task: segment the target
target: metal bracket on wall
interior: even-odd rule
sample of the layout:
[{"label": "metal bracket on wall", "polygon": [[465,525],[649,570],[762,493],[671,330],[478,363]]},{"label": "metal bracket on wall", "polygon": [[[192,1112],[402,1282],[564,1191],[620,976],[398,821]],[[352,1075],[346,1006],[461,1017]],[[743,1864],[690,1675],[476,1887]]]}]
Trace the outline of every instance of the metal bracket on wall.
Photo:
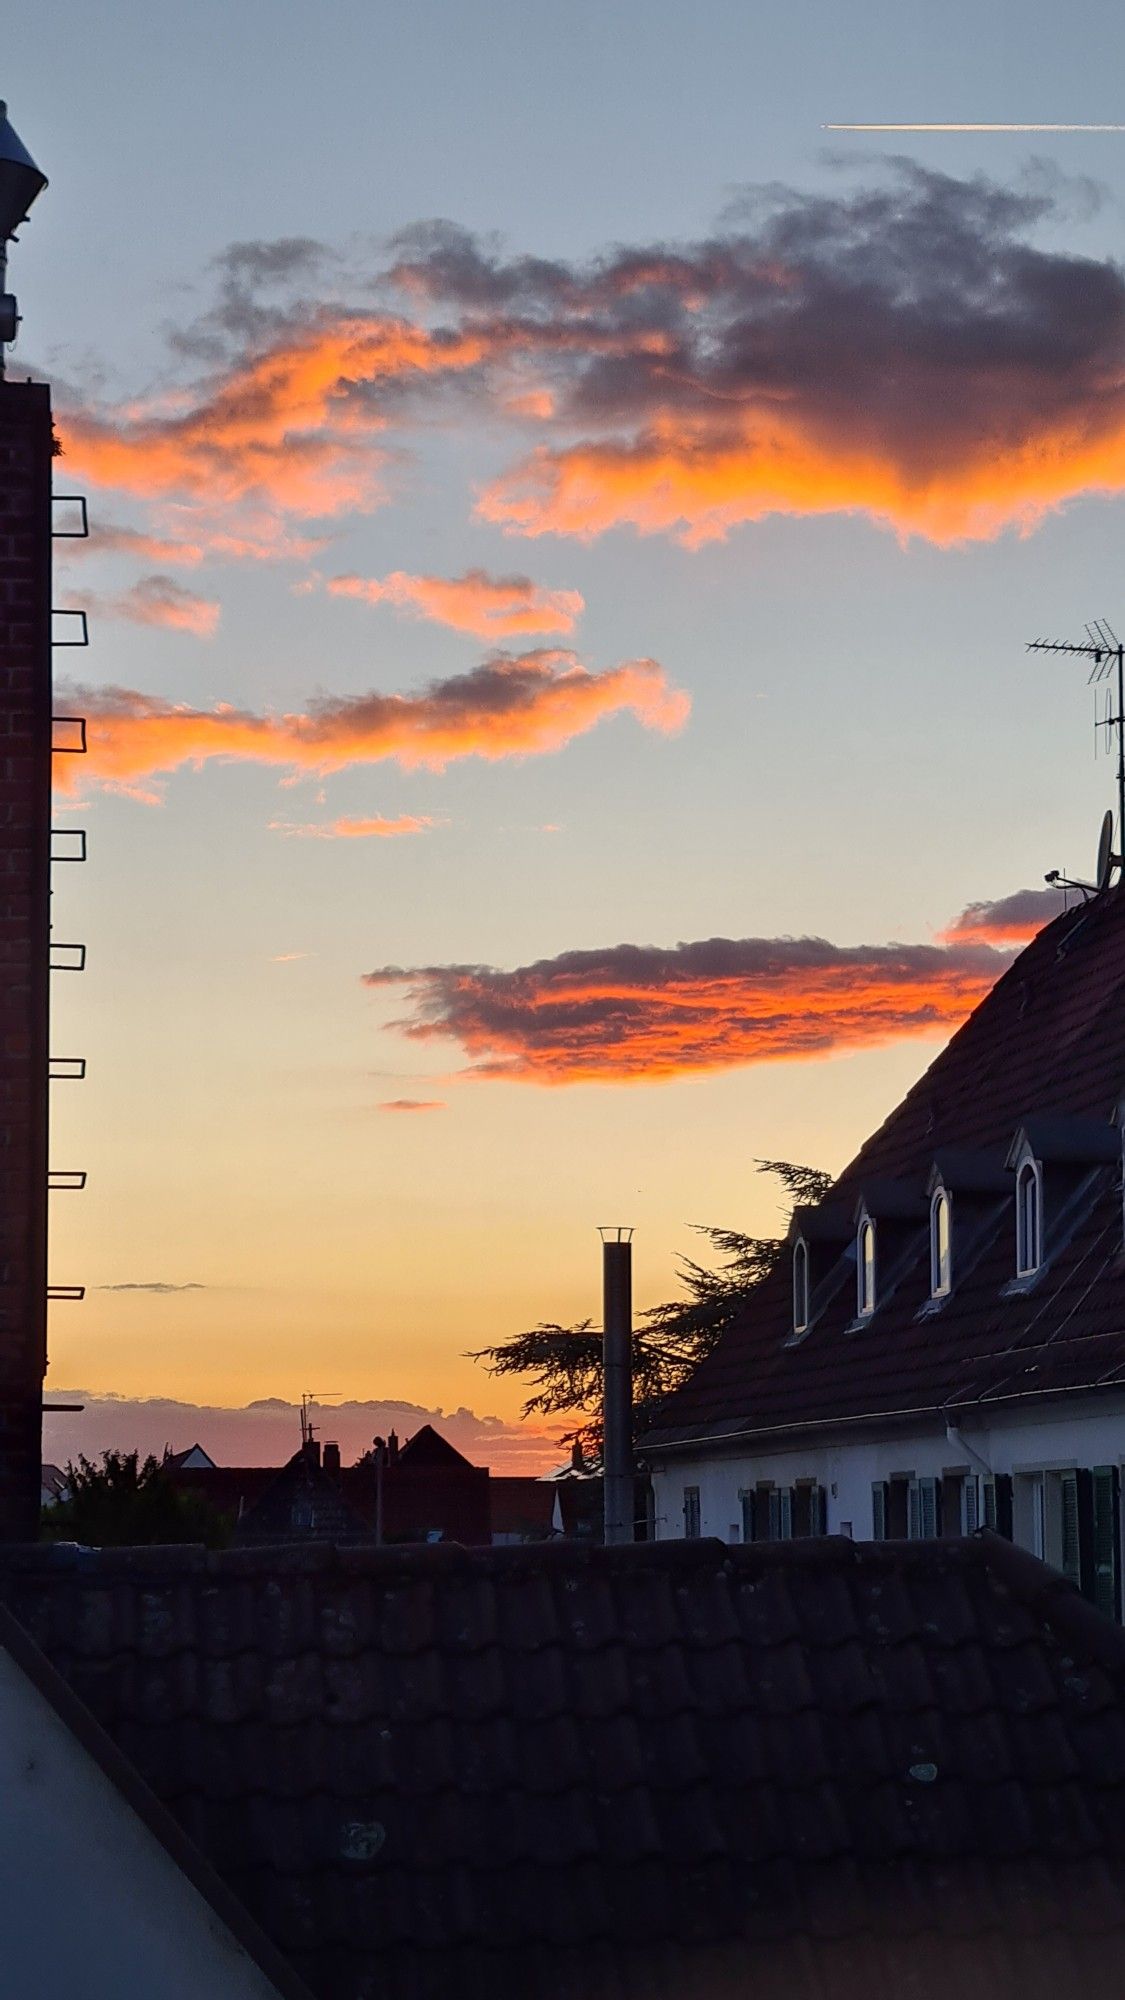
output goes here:
[{"label": "metal bracket on wall", "polygon": [[47,1285],[47,1297],[49,1301],[84,1301],[86,1289],[84,1285]]},{"label": "metal bracket on wall", "polygon": [[[87,754],[86,724],[86,718],[62,715],[52,715],[52,754]],[[65,734],[66,730],[74,733],[68,741]]]},{"label": "metal bracket on wall", "polygon": [[86,964],[86,944],[60,943],[52,942],[50,946],[50,971],[84,971]]},{"label": "metal bracket on wall", "polygon": [[80,1190],[86,1187],[87,1174],[85,1170],[48,1170],[48,1187],[50,1191]]},{"label": "metal bracket on wall", "polygon": [[52,863],[78,863],[85,862],[87,858],[87,836],[85,828],[51,828],[51,849],[50,858]]},{"label": "metal bracket on wall", "polygon": [[[85,539],[89,537],[89,530],[86,495],[52,494],[52,539]],[[76,517],[79,525],[66,525],[68,517],[65,511],[61,516],[64,526],[55,526],[57,508],[77,510],[77,516],[70,516],[72,522]]]},{"label": "metal bracket on wall", "polygon": [[50,1081],[59,1080],[84,1080],[86,1076],[86,1058],[73,1058],[49,1057],[48,1077]]},{"label": "metal bracket on wall", "polygon": [[[89,647],[89,636],[87,615],[84,610],[65,607],[51,607],[52,633],[51,644],[54,649],[60,648]],[[56,636],[56,621],[78,620],[79,637]]]}]

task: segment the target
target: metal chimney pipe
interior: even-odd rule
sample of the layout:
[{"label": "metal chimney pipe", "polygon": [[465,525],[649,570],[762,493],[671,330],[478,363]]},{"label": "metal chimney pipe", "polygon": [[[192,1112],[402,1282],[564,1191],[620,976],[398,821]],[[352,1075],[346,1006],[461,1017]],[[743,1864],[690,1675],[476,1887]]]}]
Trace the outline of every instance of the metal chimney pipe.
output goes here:
[{"label": "metal chimney pipe", "polygon": [[604,1539],[606,1546],[634,1541],[634,1491],[632,1437],[632,1302],[631,1229],[602,1229],[603,1261],[603,1457]]}]

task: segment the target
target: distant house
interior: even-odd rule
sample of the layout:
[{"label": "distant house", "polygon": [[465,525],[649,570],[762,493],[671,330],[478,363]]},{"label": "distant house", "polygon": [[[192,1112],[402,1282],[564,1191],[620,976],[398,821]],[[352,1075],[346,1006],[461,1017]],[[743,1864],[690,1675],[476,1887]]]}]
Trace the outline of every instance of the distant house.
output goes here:
[{"label": "distant house", "polygon": [[474,1465],[427,1423],[402,1445],[393,1433],[380,1450],[355,1465],[343,1467],[337,1443],[310,1438],[283,1468],[218,1466],[201,1452],[206,1464],[196,1462],[193,1454],[165,1459],[166,1468],[180,1487],[203,1496],[230,1520],[239,1541],[373,1539],[380,1509],[384,1541],[456,1541],[469,1546],[486,1545],[491,1537],[489,1468]]},{"label": "distant house", "polygon": [[[0,1594],[21,1629],[18,1701],[0,1720],[5,1991],[75,1990],[92,2000],[268,1995],[271,1962],[321,2000],[851,2000],[951,2000],[1082,2000],[1125,1990],[1125,1636],[1064,1579],[998,1536],[859,1545],[838,1537],[731,1549],[713,1540],[619,1548],[349,1548],[0,1550]],[[107,1734],[120,1796],[92,1814],[80,1785],[83,1752]],[[25,1712],[53,1665],[67,1686],[42,1754]],[[197,1916],[215,1876],[214,1924]],[[114,1951],[122,1954],[116,1985],[101,1976]]]},{"label": "distant house", "polygon": [[1125,1083],[1125,890],[1113,889],[1059,916],[1028,947],[842,1175],[824,1203],[795,1214],[787,1256],[640,1444],[652,1471],[656,1533],[663,1539],[714,1535],[732,1544],[840,1533],[858,1538],[958,1536],[984,1523],[1050,1562],[1111,1616],[1122,1616],[1123,1530],[1121,1487],[1125,1455],[1125,1242],[1122,1201]]},{"label": "distant house", "polygon": [[215,1462],[199,1443],[194,1443],[190,1448],[176,1452],[165,1449],[162,1462],[165,1469],[171,1471],[209,1469],[215,1469]]},{"label": "distant house", "polygon": [[491,1537],[493,1545],[502,1546],[561,1537],[590,1542],[602,1540],[602,1484],[600,1476],[581,1477],[568,1475],[548,1479],[493,1474],[489,1483]]},{"label": "distant house", "polygon": [[342,1494],[340,1482],[324,1469],[315,1442],[303,1445],[280,1471],[274,1474],[256,1499],[242,1510],[235,1523],[234,1540],[240,1545],[277,1544],[309,1540],[339,1544],[370,1539],[369,1525]]}]

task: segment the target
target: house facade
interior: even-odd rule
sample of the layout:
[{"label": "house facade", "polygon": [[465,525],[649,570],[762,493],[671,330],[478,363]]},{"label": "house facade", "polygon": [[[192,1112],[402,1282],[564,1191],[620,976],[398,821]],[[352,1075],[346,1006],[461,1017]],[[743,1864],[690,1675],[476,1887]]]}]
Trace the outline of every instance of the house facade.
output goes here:
[{"label": "house facade", "polygon": [[652,1475],[657,1538],[719,1537],[730,1543],[843,1533],[859,1540],[943,1538],[989,1526],[1062,1571],[1111,1616],[1122,1618],[1122,1470],[1125,1465],[1125,1234],[1121,1159],[1125,1089],[1125,894],[1116,888],[1058,916],[1022,954],[816,1208],[796,1211],[782,1263],[640,1446]]}]

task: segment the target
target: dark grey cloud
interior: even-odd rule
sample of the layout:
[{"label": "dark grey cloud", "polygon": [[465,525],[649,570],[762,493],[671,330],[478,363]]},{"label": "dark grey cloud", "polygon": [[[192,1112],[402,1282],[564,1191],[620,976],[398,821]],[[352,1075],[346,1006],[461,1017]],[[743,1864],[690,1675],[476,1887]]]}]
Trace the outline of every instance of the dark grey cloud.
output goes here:
[{"label": "dark grey cloud", "polygon": [[111,1284],[99,1285],[94,1289],[111,1292],[142,1292],[163,1295],[208,1289],[202,1283],[196,1282],[177,1283],[168,1281],[124,1281]]}]

